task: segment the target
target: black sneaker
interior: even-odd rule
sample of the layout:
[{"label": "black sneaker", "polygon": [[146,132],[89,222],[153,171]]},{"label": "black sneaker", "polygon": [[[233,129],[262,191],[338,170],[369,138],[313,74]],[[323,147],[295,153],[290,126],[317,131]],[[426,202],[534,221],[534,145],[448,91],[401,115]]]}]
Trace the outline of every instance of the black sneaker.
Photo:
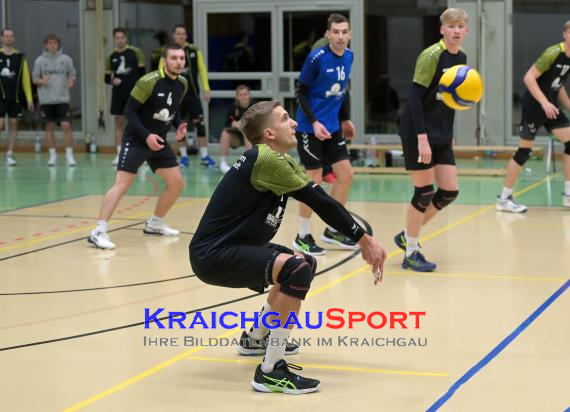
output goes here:
[{"label": "black sneaker", "polygon": [[[401,231],[401,232],[396,235],[395,234],[394,240],[395,244],[401,249],[405,252],[406,250],[407,242],[405,234],[405,231]],[[420,243],[418,241],[418,247],[421,247]]]},{"label": "black sneaker", "polygon": [[[244,331],[243,331],[239,341],[239,343],[236,347],[237,351],[242,355],[246,356],[250,356],[265,355],[267,346],[267,339],[271,333],[268,333],[264,338],[260,339],[256,339],[252,338]],[[293,344],[287,344],[286,346],[285,355],[293,355],[298,353],[300,349],[299,345]]]},{"label": "black sneaker", "polygon": [[413,271],[424,272],[430,272],[436,269],[437,265],[434,263],[427,261],[423,254],[419,250],[415,250],[409,257],[405,256],[401,266],[405,269],[412,269]]},{"label": "black sneaker", "polygon": [[317,245],[316,244],[314,239],[311,234],[309,234],[302,238],[298,234],[293,243],[293,247],[297,250],[303,253],[313,256],[323,255],[325,254],[325,250]]},{"label": "black sneaker", "polygon": [[360,247],[356,243],[344,235],[339,232],[332,231],[328,228],[326,228],[322,236],[321,235],[321,240],[331,244],[335,244],[345,249],[356,250]]},{"label": "black sneaker", "polygon": [[296,365],[286,363],[282,358],[275,364],[272,372],[268,373],[263,372],[260,365],[257,366],[253,380],[251,384],[256,391],[269,393],[274,392],[297,395],[309,393],[318,391],[320,386],[320,381],[315,379],[305,378],[294,373],[290,372],[289,368],[296,370],[302,370],[302,368]]}]

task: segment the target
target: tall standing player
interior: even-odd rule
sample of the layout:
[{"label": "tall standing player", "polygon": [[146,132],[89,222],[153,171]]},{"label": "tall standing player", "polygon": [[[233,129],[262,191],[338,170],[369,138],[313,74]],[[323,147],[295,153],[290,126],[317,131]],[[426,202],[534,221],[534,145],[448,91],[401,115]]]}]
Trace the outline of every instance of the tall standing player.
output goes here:
[{"label": "tall standing player", "polygon": [[[414,188],[414,194],[408,208],[406,229],[394,237],[395,243],[406,252],[401,267],[423,272],[436,270],[436,264],[428,261],[420,251],[418,240],[422,226],[428,222],[441,210],[455,200],[458,195],[457,169],[452,145],[453,135],[454,110],[447,107],[442,101],[438,90],[440,78],[446,70],[456,65],[466,63],[466,56],[460,48],[468,31],[468,15],[463,9],[449,8],[440,15],[442,40],[423,50],[417,59],[410,96],[402,117],[399,132],[403,147],[406,168],[409,172]],[[434,186],[435,182],[438,187],[436,192]]]},{"label": "tall standing player", "polygon": [[96,228],[89,234],[88,243],[103,249],[114,249],[116,245],[111,242],[107,233],[108,223],[120,200],[134,181],[139,167],[146,161],[150,168],[166,182],[166,188],[160,195],[153,215],[147,220],[143,231],[147,234],[170,236],[178,236],[180,231],[170,228],[162,219],[178,198],[183,188],[184,184],[175,154],[166,139],[167,133],[173,124],[176,129],[176,140],[185,139],[186,123],[180,120],[179,111],[180,104],[187,90],[187,82],[181,74],[183,70],[185,61],[184,50],[175,43],[164,46],[163,55],[165,62],[164,68],[147,74],[136,82],[125,108],[125,115],[127,122],[121,148],[115,183],[102,200]]},{"label": "tall standing player", "polygon": [[[301,369],[285,362],[284,355],[292,348],[286,343],[293,327],[285,324],[291,312],[298,312],[307,294],[316,271],[316,258],[306,254],[296,254],[290,249],[270,242],[278,231],[290,196],[309,205],[324,220],[360,246],[363,258],[372,265],[374,273],[381,273],[386,256],[383,246],[374,238],[368,235],[341,204],[328,195],[319,185],[310,181],[287,152],[296,144],[295,131],[296,123],[277,101],[265,101],[253,104],[240,119],[242,131],[254,147],[244,153],[225,175],[212,196],[190,244],[190,259],[194,273],[204,282],[212,285],[234,288],[249,288],[259,292],[273,284],[262,312],[276,312],[281,325],[270,332],[263,327],[249,329],[245,342],[265,341],[268,336],[277,343],[254,348],[248,343],[241,343],[237,350],[243,354],[254,354],[255,348],[266,354],[263,361],[256,369],[252,383],[254,389],[261,392],[279,392],[291,394],[301,394],[318,391],[320,381],[302,377],[290,371],[289,367]],[[375,283],[382,278],[375,277]]]},{"label": "tall standing player", "polygon": [[113,38],[115,45],[115,49],[106,61],[105,82],[112,85],[112,95],[110,111],[115,117],[115,140],[117,148],[117,155],[111,163],[116,166],[118,164],[121,147],[121,141],[125,124],[124,110],[128,99],[133,88],[137,80],[146,73],[144,55],[139,48],[132,46],[127,43],[127,38],[125,29],[116,27],[113,31]]},{"label": "tall standing player", "polygon": [[509,162],[502,192],[497,201],[496,210],[505,212],[520,213],[527,211],[527,207],[516,203],[513,197],[513,188],[525,163],[529,159],[532,146],[538,129],[543,126],[564,144],[563,169],[565,180],[563,199],[563,206],[570,207],[570,123],[567,117],[560,109],[560,105],[570,112],[570,100],[565,85],[567,79],[570,72],[570,20],[565,23],[563,30],[563,42],[548,47],[526,73],[523,80],[527,88],[522,99],[522,116],[519,147]]},{"label": "tall standing player", "polygon": [[[302,67],[296,92],[299,105],[297,116],[299,123],[297,130],[298,152],[307,174],[311,180],[318,184],[322,182],[322,169],[325,162],[332,165],[336,180],[332,187],[331,196],[342,204],[346,204],[352,180],[353,173],[345,138],[352,139],[355,133],[354,126],[350,120],[339,121],[339,112],[347,113],[349,104],[347,97],[349,81],[353,60],[353,52],[347,48],[351,37],[350,23],[345,16],[334,13],[328,17],[326,36],[329,42],[326,46],[313,50],[307,57]],[[293,242],[295,249],[311,255],[322,255],[326,251],[316,244],[311,232],[311,208],[301,202],[300,209],[300,225],[298,234]],[[335,244],[347,249],[358,249],[358,244],[328,225],[321,237],[324,242]],[[341,114],[341,118],[348,119],[348,115]]]}]

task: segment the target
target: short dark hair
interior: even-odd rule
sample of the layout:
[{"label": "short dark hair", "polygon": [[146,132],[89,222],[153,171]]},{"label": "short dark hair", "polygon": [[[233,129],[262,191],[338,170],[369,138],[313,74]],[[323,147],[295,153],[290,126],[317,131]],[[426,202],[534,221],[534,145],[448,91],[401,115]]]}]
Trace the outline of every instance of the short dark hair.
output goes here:
[{"label": "short dark hair", "polygon": [[6,27],[2,29],[1,34],[3,37],[6,31],[12,31],[14,34],[14,30],[12,28]]},{"label": "short dark hair", "polygon": [[159,44],[162,46],[168,43],[169,37],[168,33],[162,29],[155,34],[154,38],[158,40]]},{"label": "short dark hair", "polygon": [[53,34],[48,34],[44,39],[44,44],[47,44],[48,41],[53,40],[57,41],[58,44],[61,45],[61,41],[59,37],[55,34],[51,33]]},{"label": "short dark hair", "polygon": [[183,24],[177,24],[173,27],[172,32],[173,33],[175,32],[177,28],[183,28],[186,32],[187,34],[188,32],[188,31],[187,27]]},{"label": "short dark hair", "polygon": [[275,108],[282,105],[279,101],[274,100],[272,101],[262,101],[254,104],[245,112],[240,120],[240,128],[244,135],[250,142],[253,145],[260,144],[263,140],[263,132],[272,113]]},{"label": "short dark hair", "polygon": [[341,14],[337,13],[334,13],[330,14],[327,20],[327,30],[330,30],[333,23],[335,24],[342,23],[346,22],[350,25],[349,19],[345,16]]},{"label": "short dark hair", "polygon": [[242,84],[241,84],[236,87],[236,94],[240,92],[241,90],[245,90],[249,92],[251,90],[249,86]]},{"label": "short dark hair", "polygon": [[113,29],[113,35],[114,37],[116,33],[120,33],[119,32],[124,34],[125,36],[126,34],[126,30],[124,28],[120,27],[117,27]]},{"label": "short dark hair", "polygon": [[163,48],[162,52],[162,56],[165,60],[166,59],[168,51],[171,50],[182,50],[183,48],[179,45],[173,42],[166,44]]}]

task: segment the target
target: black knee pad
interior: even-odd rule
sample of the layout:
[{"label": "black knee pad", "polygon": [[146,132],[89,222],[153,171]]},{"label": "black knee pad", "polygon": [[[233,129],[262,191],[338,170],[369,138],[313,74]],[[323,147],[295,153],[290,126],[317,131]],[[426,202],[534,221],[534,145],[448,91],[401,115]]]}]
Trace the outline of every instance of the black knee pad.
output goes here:
[{"label": "black knee pad", "polygon": [[518,165],[522,166],[528,161],[530,157],[531,149],[529,148],[523,148],[519,147],[517,151],[515,153],[513,157],[513,159]]},{"label": "black knee pad", "polygon": [[459,192],[457,191],[449,191],[439,188],[436,192],[433,197],[432,202],[436,208],[436,209],[440,210],[447,206],[454,201],[457,197]]},{"label": "black knee pad", "polygon": [[422,213],[424,213],[429,205],[434,195],[434,185],[428,185],[421,187],[415,187],[414,195],[411,201],[412,206],[416,209]]},{"label": "black knee pad", "polygon": [[304,300],[310,288],[310,286],[314,276],[313,270],[311,266],[311,262],[306,261],[301,255],[294,255],[286,261],[278,276],[278,281],[280,285],[280,291],[288,295],[299,299]]},{"label": "black knee pad", "polygon": [[570,155],[570,141],[568,141],[564,143],[564,154],[566,155]]},{"label": "black knee pad", "polygon": [[203,116],[201,116],[198,118],[193,120],[193,123],[196,129],[197,136],[201,137],[206,136],[206,132],[205,123]]},{"label": "black knee pad", "polygon": [[317,262],[316,258],[310,255],[302,253],[307,263],[310,265],[313,276],[314,277],[316,273],[317,269]]}]

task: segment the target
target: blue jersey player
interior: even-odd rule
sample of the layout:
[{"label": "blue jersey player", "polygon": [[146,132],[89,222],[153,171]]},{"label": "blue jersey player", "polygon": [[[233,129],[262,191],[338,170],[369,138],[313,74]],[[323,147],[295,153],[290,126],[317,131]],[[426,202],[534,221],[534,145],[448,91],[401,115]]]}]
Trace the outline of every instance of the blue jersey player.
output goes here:
[{"label": "blue jersey player", "polygon": [[[308,55],[302,67],[296,92],[299,108],[297,114],[298,126],[296,135],[299,156],[309,178],[317,184],[322,183],[322,171],[323,163],[331,164],[337,179],[333,186],[331,196],[342,204],[346,203],[353,173],[345,138],[349,141],[355,134],[354,126],[348,118],[348,92],[349,78],[353,61],[353,53],[347,47],[351,37],[350,24],[345,16],[334,13],[328,17],[326,36],[329,42],[326,46],[315,49]],[[300,230],[293,244],[296,249],[310,255],[321,255],[325,253],[324,249],[316,245],[311,233],[311,219],[312,210],[302,202],[300,208]],[[328,226],[321,238],[325,242],[335,244],[348,249],[358,249],[357,245],[352,240]]]}]

